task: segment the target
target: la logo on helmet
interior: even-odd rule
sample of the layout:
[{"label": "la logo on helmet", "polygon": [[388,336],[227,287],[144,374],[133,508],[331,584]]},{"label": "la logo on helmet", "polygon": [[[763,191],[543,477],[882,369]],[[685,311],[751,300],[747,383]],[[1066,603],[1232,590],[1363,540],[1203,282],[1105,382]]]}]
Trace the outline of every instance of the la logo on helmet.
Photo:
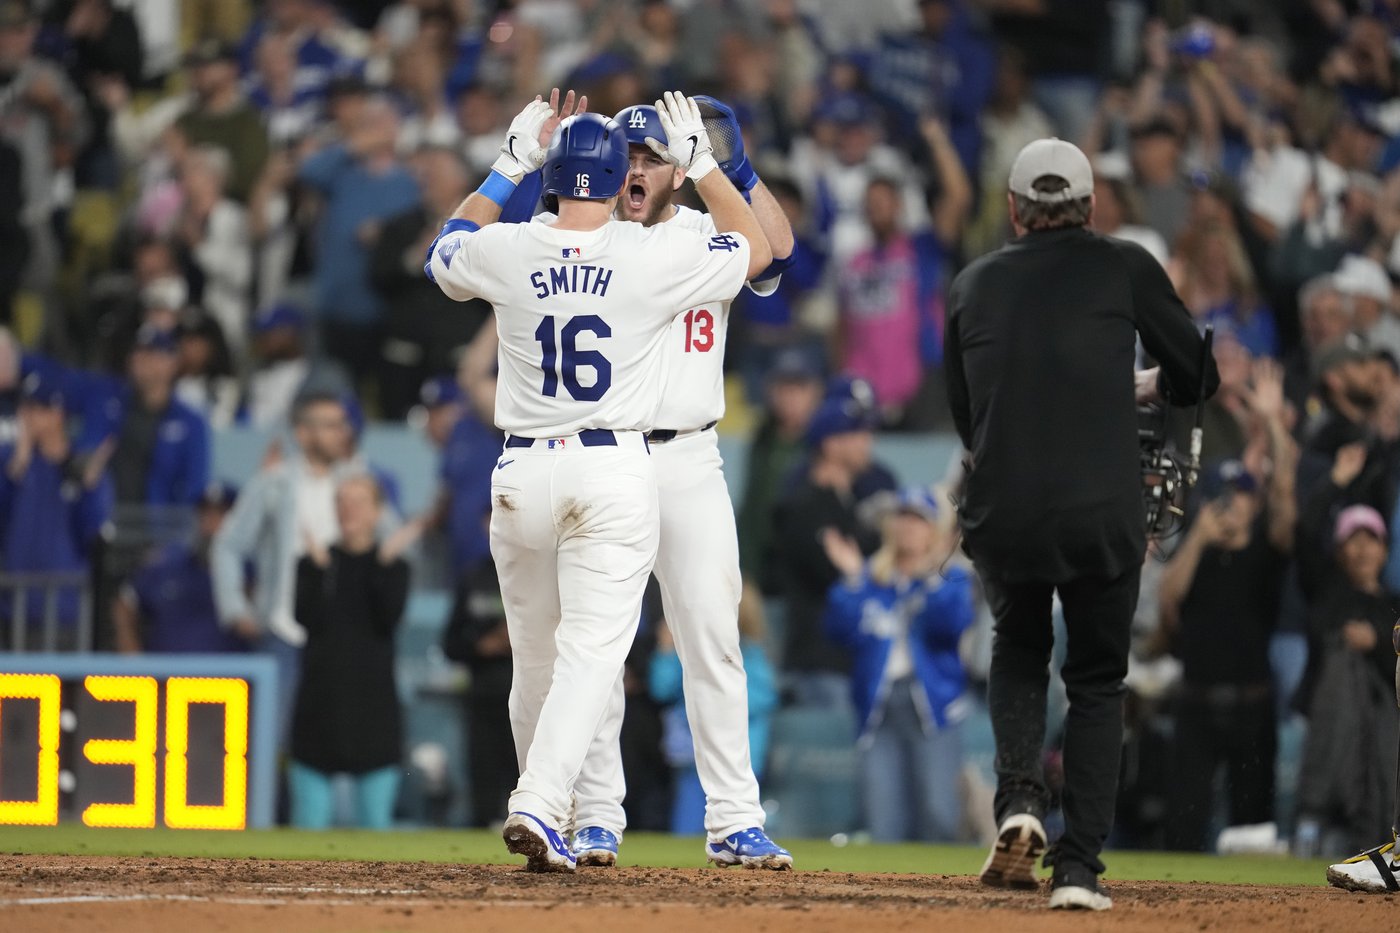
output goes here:
[{"label": "la logo on helmet", "polygon": [[628,126],[633,129],[646,127],[647,119],[644,112],[637,110],[630,115]]}]

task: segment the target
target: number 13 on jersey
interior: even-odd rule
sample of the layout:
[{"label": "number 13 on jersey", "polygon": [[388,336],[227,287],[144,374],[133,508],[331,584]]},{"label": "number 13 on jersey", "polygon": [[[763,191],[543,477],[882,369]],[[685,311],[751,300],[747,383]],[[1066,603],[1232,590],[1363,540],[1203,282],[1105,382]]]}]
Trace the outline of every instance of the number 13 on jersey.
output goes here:
[{"label": "number 13 on jersey", "polygon": [[704,308],[688,310],[684,316],[686,326],[685,343],[685,352],[708,352],[715,346],[714,329],[714,318],[712,312]]}]

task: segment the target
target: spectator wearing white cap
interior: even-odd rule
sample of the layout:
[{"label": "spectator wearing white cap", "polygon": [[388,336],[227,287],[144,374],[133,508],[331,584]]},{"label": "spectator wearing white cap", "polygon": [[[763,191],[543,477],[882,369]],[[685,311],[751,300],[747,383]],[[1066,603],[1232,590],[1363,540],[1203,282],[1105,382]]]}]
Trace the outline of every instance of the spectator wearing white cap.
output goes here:
[{"label": "spectator wearing white cap", "polygon": [[1333,276],[1333,283],[1339,292],[1350,299],[1353,311],[1352,329],[1366,338],[1369,345],[1377,349],[1384,349],[1400,359],[1400,322],[1391,311],[1392,289],[1390,279],[1383,266],[1374,260],[1360,255],[1347,255]]}]

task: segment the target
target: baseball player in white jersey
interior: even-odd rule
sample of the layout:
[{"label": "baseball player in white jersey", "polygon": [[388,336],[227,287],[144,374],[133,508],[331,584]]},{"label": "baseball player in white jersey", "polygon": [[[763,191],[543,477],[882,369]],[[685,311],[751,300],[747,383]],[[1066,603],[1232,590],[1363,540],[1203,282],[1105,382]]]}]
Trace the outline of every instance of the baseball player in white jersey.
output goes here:
[{"label": "baseball player in white jersey", "polygon": [[[668,365],[663,342],[673,319],[687,309],[729,300],[772,259],[753,212],[720,172],[695,102],[669,92],[664,103],[677,144],[667,154],[687,167],[720,232],[710,237],[679,228],[650,228],[612,220],[617,196],[627,175],[627,141],[621,127],[606,117],[584,113],[559,120],[572,106],[572,93],[561,111],[537,98],[514,119],[490,177],[457,210],[430,249],[425,271],[454,300],[481,297],[494,305],[499,342],[496,423],[508,436],[492,484],[491,548],[499,573],[514,661],[510,713],[521,773],[502,834],[511,853],[525,855],[531,871],[572,871],[577,862],[560,832],[573,815],[573,784],[608,706],[637,626],[643,590],[655,560],[659,526],[655,475],[644,434],[654,424]],[[524,174],[543,165],[545,191],[559,198],[559,215],[554,224],[498,224],[501,208]],[[553,122],[558,124],[546,153],[539,141]]]},{"label": "baseball player in white jersey", "polygon": [[[714,864],[779,869],[792,868],[792,856],[769,839],[749,751],[747,685],[740,650],[737,614],[741,585],[736,527],[714,426],[724,413],[723,361],[730,307],[728,300],[696,305],[674,320],[664,342],[670,365],[654,430],[649,433],[659,492],[661,535],[655,571],[661,589],[663,608],[682,665],[685,702],[699,775],[706,794],[706,859]],[[669,138],[656,107],[642,105],[625,109],[614,117],[628,135],[631,162],[615,216],[652,228],[676,226],[710,236],[715,230],[712,216],[671,202],[686,173],[661,157]],[[614,865],[625,821],[622,804],[625,792],[619,740],[626,700],[620,678],[607,716],[575,786],[577,806],[572,846],[580,865]],[[722,169],[751,202],[776,261],[750,287],[760,295],[771,294],[793,251],[793,233],[784,212],[747,163],[734,113],[714,99],[699,97],[707,128]]]}]

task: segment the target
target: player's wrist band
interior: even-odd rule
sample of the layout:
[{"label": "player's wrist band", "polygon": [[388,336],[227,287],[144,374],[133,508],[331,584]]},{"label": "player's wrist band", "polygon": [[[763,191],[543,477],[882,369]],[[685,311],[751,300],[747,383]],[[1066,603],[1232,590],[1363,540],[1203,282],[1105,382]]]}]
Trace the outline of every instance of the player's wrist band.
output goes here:
[{"label": "player's wrist band", "polygon": [[446,235],[457,232],[476,232],[480,229],[480,225],[473,221],[459,218],[453,218],[446,222],[439,234],[439,238]]},{"label": "player's wrist band", "polygon": [[749,281],[753,282],[762,282],[783,274],[795,262],[797,254],[797,247],[795,243],[792,252],[786,257],[773,259],[769,266]]},{"label": "player's wrist band", "polygon": [[478,189],[478,192],[499,206],[504,207],[507,201],[515,190],[518,183],[493,168],[493,169]]},{"label": "player's wrist band", "polygon": [[744,194],[746,199],[751,201],[750,192],[757,185],[759,178],[748,159],[745,157],[737,163],[730,165],[726,171],[726,175],[739,191]]}]

